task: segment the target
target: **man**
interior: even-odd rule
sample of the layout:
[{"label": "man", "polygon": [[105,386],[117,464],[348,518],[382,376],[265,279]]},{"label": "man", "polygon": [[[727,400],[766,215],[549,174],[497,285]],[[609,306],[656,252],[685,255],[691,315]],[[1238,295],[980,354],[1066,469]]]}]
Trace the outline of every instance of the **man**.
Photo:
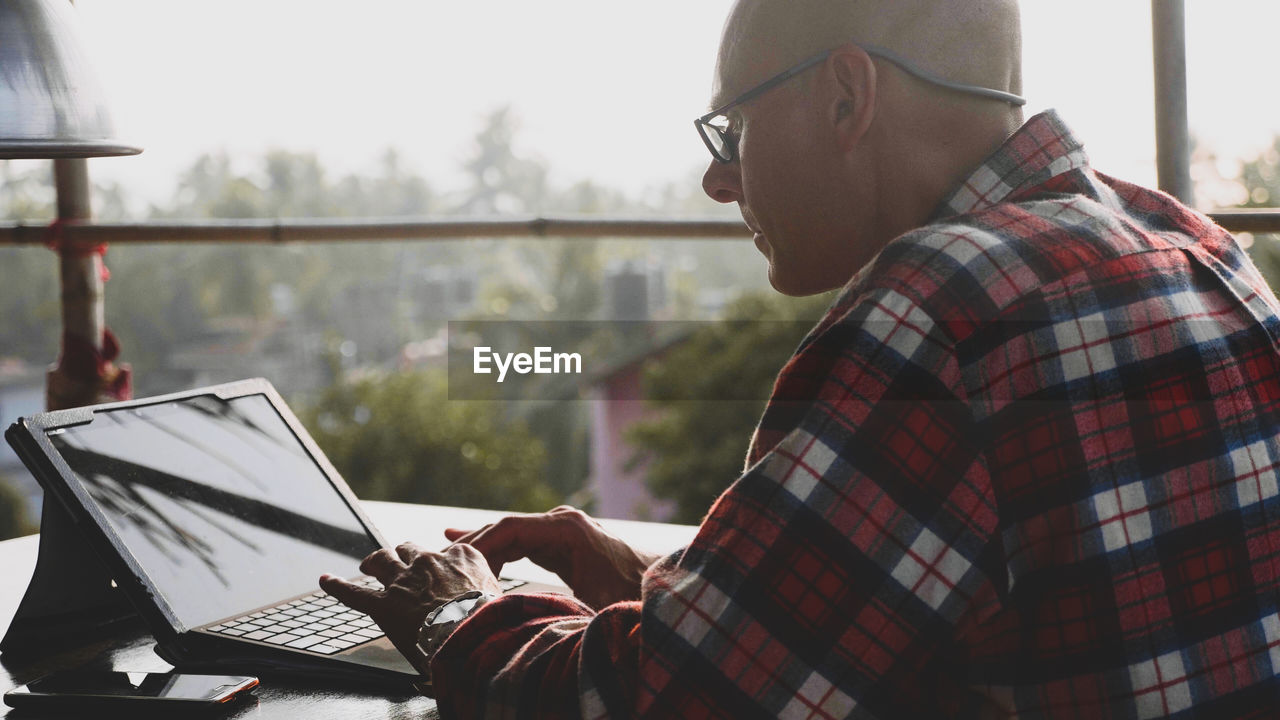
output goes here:
[{"label": "man", "polygon": [[[1016,0],[738,0],[723,31],[712,108],[697,124],[714,156],[703,186],[717,201],[738,203],[779,292],[804,295],[843,285],[841,296],[784,368],[749,451],[747,470],[712,507],[691,546],[662,560],[635,553],[573,509],[503,521],[474,533],[449,532],[453,545],[438,554],[407,544],[364,563],[388,588],[374,593],[326,576],[322,587],[373,617],[430,675],[445,716],[682,717],[1271,717],[1280,702],[1280,518],[1276,470],[1280,455],[1280,306],[1230,235],[1168,197],[1097,174],[1056,114],[1021,118],[1019,33]],[[586,601],[540,596],[497,598],[491,569],[525,555],[560,574]],[[422,622],[441,603],[462,623]]]}]

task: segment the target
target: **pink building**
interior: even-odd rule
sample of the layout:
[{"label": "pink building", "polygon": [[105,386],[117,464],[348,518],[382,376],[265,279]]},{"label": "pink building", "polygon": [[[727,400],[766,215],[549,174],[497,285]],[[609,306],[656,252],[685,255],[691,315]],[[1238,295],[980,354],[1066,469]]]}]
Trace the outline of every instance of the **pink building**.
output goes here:
[{"label": "pink building", "polygon": [[642,400],[641,380],[646,363],[664,354],[671,344],[664,344],[614,367],[593,379],[586,396],[591,403],[591,469],[588,487],[594,500],[593,514],[599,517],[651,521],[667,521],[675,514],[674,502],[653,498],[645,483],[647,462],[631,463],[637,449],[625,439],[626,430],[636,422],[655,418],[659,411]]}]

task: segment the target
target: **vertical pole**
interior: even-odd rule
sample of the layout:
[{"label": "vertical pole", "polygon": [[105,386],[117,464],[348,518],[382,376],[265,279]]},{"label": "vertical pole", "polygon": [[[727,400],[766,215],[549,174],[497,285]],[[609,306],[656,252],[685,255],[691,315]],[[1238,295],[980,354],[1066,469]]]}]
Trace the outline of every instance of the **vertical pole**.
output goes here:
[{"label": "vertical pole", "polygon": [[1153,47],[1154,51],[1156,131],[1158,177],[1159,187],[1188,205],[1194,204],[1194,193],[1190,175],[1190,141],[1187,94],[1185,12],[1184,0],[1152,0]]},{"label": "vertical pole", "polygon": [[[90,348],[99,353],[103,350],[105,326],[105,311],[101,256],[96,253],[84,253],[63,246],[59,251],[63,335],[63,361],[72,346]],[[65,222],[88,221],[91,217],[90,186],[86,159],[81,158],[53,160],[58,219]],[[67,374],[65,366],[61,365],[48,372],[45,403],[50,410],[92,404],[99,401],[99,383],[96,378],[78,377]]]}]

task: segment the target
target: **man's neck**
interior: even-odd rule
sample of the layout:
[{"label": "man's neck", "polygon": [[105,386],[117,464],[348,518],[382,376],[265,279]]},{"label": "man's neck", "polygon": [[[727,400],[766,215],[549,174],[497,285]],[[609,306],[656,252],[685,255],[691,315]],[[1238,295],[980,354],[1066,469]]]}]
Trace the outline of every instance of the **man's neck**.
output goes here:
[{"label": "man's neck", "polygon": [[888,202],[885,232],[894,237],[915,229],[929,222],[943,202],[1021,127],[1023,121],[1021,109],[1009,108],[1006,112],[986,113],[979,115],[935,115],[934,118],[947,118],[942,122],[926,122],[916,125],[913,140],[899,145],[903,149],[899,157],[888,160],[894,166],[886,171],[898,193],[880,195]]}]

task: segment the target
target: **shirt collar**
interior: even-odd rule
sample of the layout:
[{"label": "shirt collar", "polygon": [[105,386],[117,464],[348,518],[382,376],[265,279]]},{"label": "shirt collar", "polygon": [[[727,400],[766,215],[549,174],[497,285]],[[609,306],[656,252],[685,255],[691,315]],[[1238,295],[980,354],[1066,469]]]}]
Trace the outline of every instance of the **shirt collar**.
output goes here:
[{"label": "shirt collar", "polygon": [[949,216],[976,212],[1024,194],[1054,177],[1088,166],[1088,160],[1082,145],[1074,136],[1055,110],[1048,110],[1032,117],[950,194],[934,214],[933,222]]}]

